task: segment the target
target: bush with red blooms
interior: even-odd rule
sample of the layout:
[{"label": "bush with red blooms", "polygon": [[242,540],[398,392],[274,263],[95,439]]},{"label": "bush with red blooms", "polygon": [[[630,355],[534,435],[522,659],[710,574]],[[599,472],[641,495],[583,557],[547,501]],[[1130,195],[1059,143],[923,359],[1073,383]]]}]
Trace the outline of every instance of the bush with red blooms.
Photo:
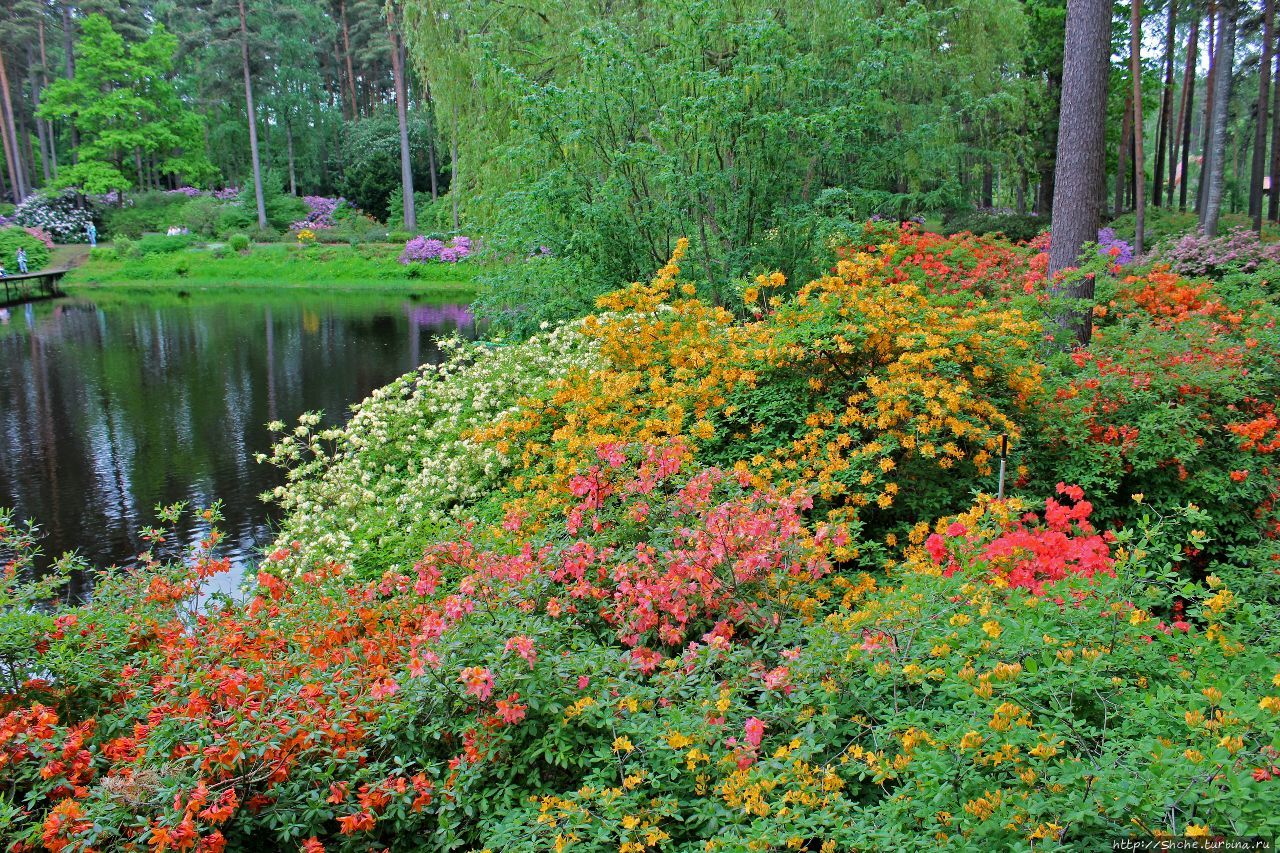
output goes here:
[{"label": "bush with red blooms", "polygon": [[1032,457],[1035,471],[1025,483],[1043,490],[1058,478],[1078,483],[1088,491],[1096,506],[1095,519],[1105,527],[1132,525],[1149,506],[1162,511],[1188,502],[1207,510],[1206,543],[1189,555],[1188,570],[1196,576],[1217,572],[1238,589],[1267,600],[1280,601],[1280,472],[1268,434],[1280,388],[1280,373],[1273,368],[1280,356],[1280,304],[1268,284],[1241,276],[1228,282],[1190,281],[1158,264],[1115,279],[1100,264],[1094,266],[1100,303],[1095,312],[1095,334],[1089,346],[1052,359],[1045,383],[1054,399],[1046,407],[1035,445],[1023,449],[1022,458]]}]

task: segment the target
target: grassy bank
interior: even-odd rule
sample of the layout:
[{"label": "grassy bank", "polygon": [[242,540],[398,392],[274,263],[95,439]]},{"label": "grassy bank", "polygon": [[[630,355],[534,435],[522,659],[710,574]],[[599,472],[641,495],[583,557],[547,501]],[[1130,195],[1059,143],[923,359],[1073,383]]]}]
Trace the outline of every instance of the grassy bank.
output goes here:
[{"label": "grassy bank", "polygon": [[108,246],[98,249],[63,281],[68,292],[79,293],[106,287],[146,291],[177,289],[195,292],[208,289],[269,287],[275,289],[308,288],[380,291],[423,294],[435,298],[469,299],[473,294],[476,265],[433,263],[406,265],[398,263],[399,246],[383,244],[344,246],[267,244],[238,253],[226,247],[188,248],[173,252],[122,256]]}]

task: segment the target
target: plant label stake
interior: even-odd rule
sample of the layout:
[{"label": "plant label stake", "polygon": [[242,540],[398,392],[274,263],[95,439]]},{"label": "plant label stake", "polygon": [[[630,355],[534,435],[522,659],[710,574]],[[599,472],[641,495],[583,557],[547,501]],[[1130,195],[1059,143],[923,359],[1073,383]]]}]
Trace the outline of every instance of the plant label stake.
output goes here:
[{"label": "plant label stake", "polygon": [[1001,434],[1001,440],[1000,461],[999,470],[998,493],[997,497],[999,501],[1004,499],[1004,487],[1006,471],[1008,438],[1007,434]]}]

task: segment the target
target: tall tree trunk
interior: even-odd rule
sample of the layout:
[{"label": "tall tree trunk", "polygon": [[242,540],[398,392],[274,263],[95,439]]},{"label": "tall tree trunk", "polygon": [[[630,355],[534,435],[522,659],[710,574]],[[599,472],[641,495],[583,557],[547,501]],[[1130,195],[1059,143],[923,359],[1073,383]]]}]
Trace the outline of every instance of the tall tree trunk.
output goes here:
[{"label": "tall tree trunk", "polygon": [[1215,75],[1213,96],[1214,102],[1213,117],[1209,128],[1212,145],[1204,209],[1201,218],[1201,229],[1209,238],[1217,235],[1225,175],[1225,152],[1227,115],[1230,95],[1238,10],[1235,0],[1228,0],[1223,6],[1218,36],[1218,46],[1215,52],[1215,62],[1219,72]]},{"label": "tall tree trunk", "polygon": [[0,115],[7,129],[7,154],[10,158],[10,169],[11,179],[15,192],[15,201],[20,203],[28,194],[27,184],[23,166],[23,154],[11,98],[5,60],[2,51],[0,51]]},{"label": "tall tree trunk", "polygon": [[32,116],[36,126],[39,154],[45,185],[49,184],[52,178],[50,166],[49,143],[46,131],[46,122],[38,116],[41,89],[34,59],[34,48],[28,44],[27,51],[28,83],[31,89],[32,107]]},{"label": "tall tree trunk", "polygon": [[1221,43],[1214,31],[1221,31],[1220,16],[1220,9],[1216,1],[1210,3],[1210,12],[1208,20],[1208,38],[1206,44],[1209,62],[1206,85],[1206,101],[1201,120],[1200,142],[1201,160],[1197,192],[1196,211],[1203,217],[1207,179],[1211,156],[1211,128],[1217,76],[1217,48]]},{"label": "tall tree trunk", "polygon": [[[40,87],[42,91],[48,84],[48,65],[44,21],[44,17],[42,13],[38,18],[38,33],[40,60]],[[52,120],[44,120],[45,134],[49,158],[50,178],[56,178],[58,166],[56,148],[56,137]]]},{"label": "tall tree trunk", "polygon": [[[71,3],[63,2],[62,7],[64,66],[64,75],[67,80],[73,79],[75,71],[74,54],[74,28],[71,13]],[[72,121],[69,130],[71,150],[71,160],[73,164],[78,162],[79,137],[77,128]]]},{"label": "tall tree trunk", "polygon": [[411,152],[410,148],[407,121],[407,102],[408,96],[404,70],[403,44],[397,30],[393,11],[390,11],[388,20],[391,43],[391,55],[400,138],[400,151],[404,222],[406,231],[415,231],[417,227]]},{"label": "tall tree trunk", "polygon": [[1268,219],[1276,222],[1280,217],[1280,51],[1273,48],[1273,55],[1277,66],[1273,71],[1272,79],[1274,91],[1272,109],[1272,138],[1270,158],[1270,189],[1268,201]]},{"label": "tall tree trunk", "polygon": [[1268,110],[1271,93],[1271,72],[1273,37],[1274,0],[1264,0],[1264,32],[1259,74],[1259,90],[1253,152],[1249,201],[1249,212],[1253,219],[1253,229],[1261,234],[1263,216],[1264,184],[1267,157],[1266,144],[1268,128]]},{"label": "tall tree trunk", "polygon": [[253,97],[250,69],[247,26],[244,0],[238,0],[240,22],[242,65],[248,121],[251,155],[258,223],[259,230],[266,229],[268,224],[266,216],[256,124],[256,114]]},{"label": "tall tree trunk", "polygon": [[286,119],[285,124],[288,164],[288,169],[290,185],[290,195],[297,196],[297,186],[295,164],[294,144],[290,121]]},{"label": "tall tree trunk", "polygon": [[[1154,168],[1152,203],[1158,207],[1162,203],[1163,195],[1165,165],[1172,120],[1172,109],[1174,78],[1174,47],[1177,12],[1177,0],[1169,0],[1165,53],[1165,76],[1158,127]],[[1173,163],[1169,161],[1170,185],[1173,180]]]},{"label": "tall tree trunk", "polygon": [[1141,36],[1141,0],[1131,0],[1131,17],[1130,66],[1132,84],[1134,143],[1134,177],[1135,209],[1136,213],[1134,251],[1136,255],[1142,255],[1145,230],[1145,197],[1146,191],[1144,145],[1144,115],[1141,93],[1141,62],[1140,58]]},{"label": "tall tree trunk", "polygon": [[982,179],[982,196],[983,206],[990,209],[994,207],[994,165],[989,161],[984,163]]},{"label": "tall tree trunk", "polygon": [[[1112,8],[1110,0],[1068,0],[1061,100],[1056,158],[1056,171],[1048,273],[1051,278],[1061,270],[1076,265],[1084,243],[1096,240],[1102,210],[1101,203],[1105,172],[1105,114],[1109,72]],[[1086,345],[1091,337],[1092,306],[1082,311],[1073,311],[1059,318],[1061,323],[1074,329],[1077,340]],[[1082,278],[1066,288],[1070,297],[1088,300],[1093,299],[1093,279]]]},{"label": "tall tree trunk", "polygon": [[352,62],[349,29],[347,20],[345,0],[339,3],[345,60],[353,120],[359,119],[359,106],[357,98],[355,77]]},{"label": "tall tree trunk", "polygon": [[[1183,80],[1183,95],[1179,118],[1179,145],[1181,149],[1178,172],[1179,209],[1185,211],[1187,203],[1187,190],[1189,171],[1189,158],[1196,79],[1196,68],[1200,17],[1196,16],[1192,21]],[[1173,206],[1173,187],[1171,187],[1169,205]]]},{"label": "tall tree trunk", "polygon": [[452,105],[451,138],[450,142],[451,146],[450,192],[452,204],[452,214],[453,230],[458,231],[460,226],[459,211],[459,196],[461,192],[461,185],[458,179],[459,174],[458,163],[458,109],[456,101]]},{"label": "tall tree trunk", "polygon": [[1126,94],[1123,109],[1121,131],[1117,155],[1117,169],[1115,177],[1115,195],[1113,209],[1113,215],[1117,217],[1124,213],[1127,193],[1129,189],[1131,173],[1128,167],[1128,154],[1132,146],[1132,119],[1133,115],[1132,102],[1132,90]]}]

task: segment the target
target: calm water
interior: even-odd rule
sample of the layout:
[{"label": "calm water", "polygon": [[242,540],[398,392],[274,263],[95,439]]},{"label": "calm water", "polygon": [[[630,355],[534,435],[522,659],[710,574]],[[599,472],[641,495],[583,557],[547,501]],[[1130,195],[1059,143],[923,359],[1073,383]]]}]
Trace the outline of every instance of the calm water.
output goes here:
[{"label": "calm water", "polygon": [[[304,411],[322,410],[328,424],[345,420],[351,406],[375,388],[425,362],[439,361],[436,339],[459,328],[467,335],[473,326],[466,306],[429,304],[395,297],[297,295],[276,293],[75,298],[0,309],[0,503],[42,527],[46,555],[76,550],[96,565],[124,564],[145,548],[137,530],[154,522],[154,507],[184,499],[196,507],[223,500],[227,552],[241,572],[271,535],[272,511],[258,496],[281,482],[281,472],[252,458],[272,446],[267,421],[291,422]],[[193,525],[182,532],[193,542],[204,532]]]}]

